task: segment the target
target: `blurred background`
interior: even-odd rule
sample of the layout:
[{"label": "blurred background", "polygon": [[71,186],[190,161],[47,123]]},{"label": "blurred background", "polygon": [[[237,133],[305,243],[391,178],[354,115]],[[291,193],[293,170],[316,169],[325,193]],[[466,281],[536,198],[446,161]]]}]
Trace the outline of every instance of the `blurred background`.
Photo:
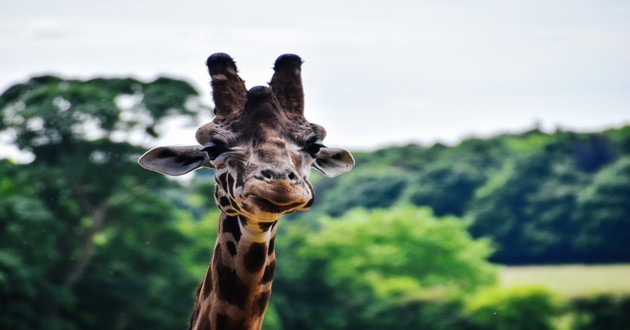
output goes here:
[{"label": "blurred background", "polygon": [[206,269],[214,244],[218,214],[213,198],[212,170],[201,170],[175,181],[139,168],[135,160],[148,148],[165,144],[195,144],[194,130],[213,116],[205,59],[214,52],[225,52],[234,57],[248,88],[268,83],[276,56],[290,52],[302,56],[307,118],[328,128],[327,145],[352,149],[358,165],[351,173],[332,180],[312,174],[318,202],[310,211],[286,216],[279,228],[277,243],[278,266],[265,329],[630,329],[630,57],[630,4],[623,1],[488,1],[480,3],[456,1],[320,2],[300,4],[283,0],[262,2],[133,1],[83,2],[73,0],[0,2],[0,329],[184,329],[193,303],[193,294]]}]

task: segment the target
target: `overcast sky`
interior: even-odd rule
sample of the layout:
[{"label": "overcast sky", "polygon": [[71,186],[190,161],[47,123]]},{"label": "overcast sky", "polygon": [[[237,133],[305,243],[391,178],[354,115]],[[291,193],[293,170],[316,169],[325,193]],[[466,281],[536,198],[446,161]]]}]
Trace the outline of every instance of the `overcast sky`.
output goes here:
[{"label": "overcast sky", "polygon": [[[286,0],[248,1],[196,1],[116,0],[100,1],[58,0],[0,1],[0,90],[37,74],[51,73],[74,78],[88,78],[96,76],[131,76],[148,80],[163,74],[188,80],[205,95],[210,94],[204,60],[213,52],[225,52],[233,56],[248,87],[267,83],[271,77],[273,62],[278,55],[289,52],[302,56],[307,119],[325,126],[330,133],[326,144],[365,149],[392,144],[445,142],[452,143],[469,136],[488,136],[505,131],[518,132],[533,127],[537,122],[550,131],[557,128],[593,130],[630,124],[630,1],[561,1],[537,0],[523,1],[391,0],[387,1],[353,0],[290,1]],[[174,129],[167,138],[176,143],[194,143],[194,133]]]}]

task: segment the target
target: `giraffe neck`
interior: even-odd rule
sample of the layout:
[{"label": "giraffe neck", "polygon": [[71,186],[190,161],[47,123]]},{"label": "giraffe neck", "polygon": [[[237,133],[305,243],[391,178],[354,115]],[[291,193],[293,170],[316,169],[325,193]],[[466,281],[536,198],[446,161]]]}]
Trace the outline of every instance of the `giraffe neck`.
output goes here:
[{"label": "giraffe neck", "polygon": [[276,231],[276,222],[258,223],[240,216],[232,216],[222,213],[220,217],[218,235],[212,259],[207,272],[197,291],[196,305],[190,320],[189,329],[196,330],[223,329],[260,329],[270,294],[275,264],[274,242]]}]

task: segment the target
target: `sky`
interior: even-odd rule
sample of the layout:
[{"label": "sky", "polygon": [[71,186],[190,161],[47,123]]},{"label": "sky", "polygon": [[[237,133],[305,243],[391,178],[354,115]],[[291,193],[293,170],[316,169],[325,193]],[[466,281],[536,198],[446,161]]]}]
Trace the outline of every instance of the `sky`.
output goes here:
[{"label": "sky", "polygon": [[[305,2],[282,0],[253,1],[129,0],[87,1],[70,0],[0,1],[0,91],[37,74],[55,74],[70,78],[115,77],[130,76],[148,81],[162,75],[188,80],[202,93],[206,102],[211,102],[205,59],[214,52],[226,52],[233,57],[248,88],[270,81],[274,59],[285,52],[302,56],[307,119],[325,126],[328,132],[327,144],[357,149],[366,149],[411,143],[427,145],[438,142],[452,144],[466,137],[486,137],[505,132],[518,132],[538,127],[551,131],[558,128],[587,131],[630,125],[630,2],[623,0],[565,1],[532,0],[528,1],[396,0],[322,0]],[[163,138],[171,144],[194,144],[194,128],[168,127]]]}]

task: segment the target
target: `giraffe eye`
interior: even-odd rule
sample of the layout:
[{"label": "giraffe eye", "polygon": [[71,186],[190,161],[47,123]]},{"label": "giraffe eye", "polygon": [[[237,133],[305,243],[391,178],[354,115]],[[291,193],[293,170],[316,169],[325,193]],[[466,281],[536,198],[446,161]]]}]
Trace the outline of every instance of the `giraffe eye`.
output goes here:
[{"label": "giraffe eye", "polygon": [[224,146],[212,144],[207,144],[202,150],[207,153],[210,159],[210,160],[214,160],[218,157],[224,152],[230,150]]},{"label": "giraffe eye", "polygon": [[315,142],[317,143],[312,143],[303,148],[302,151],[303,151],[309,154],[311,157],[316,158],[317,155],[321,149],[321,148],[325,147],[323,144],[319,143]]}]

